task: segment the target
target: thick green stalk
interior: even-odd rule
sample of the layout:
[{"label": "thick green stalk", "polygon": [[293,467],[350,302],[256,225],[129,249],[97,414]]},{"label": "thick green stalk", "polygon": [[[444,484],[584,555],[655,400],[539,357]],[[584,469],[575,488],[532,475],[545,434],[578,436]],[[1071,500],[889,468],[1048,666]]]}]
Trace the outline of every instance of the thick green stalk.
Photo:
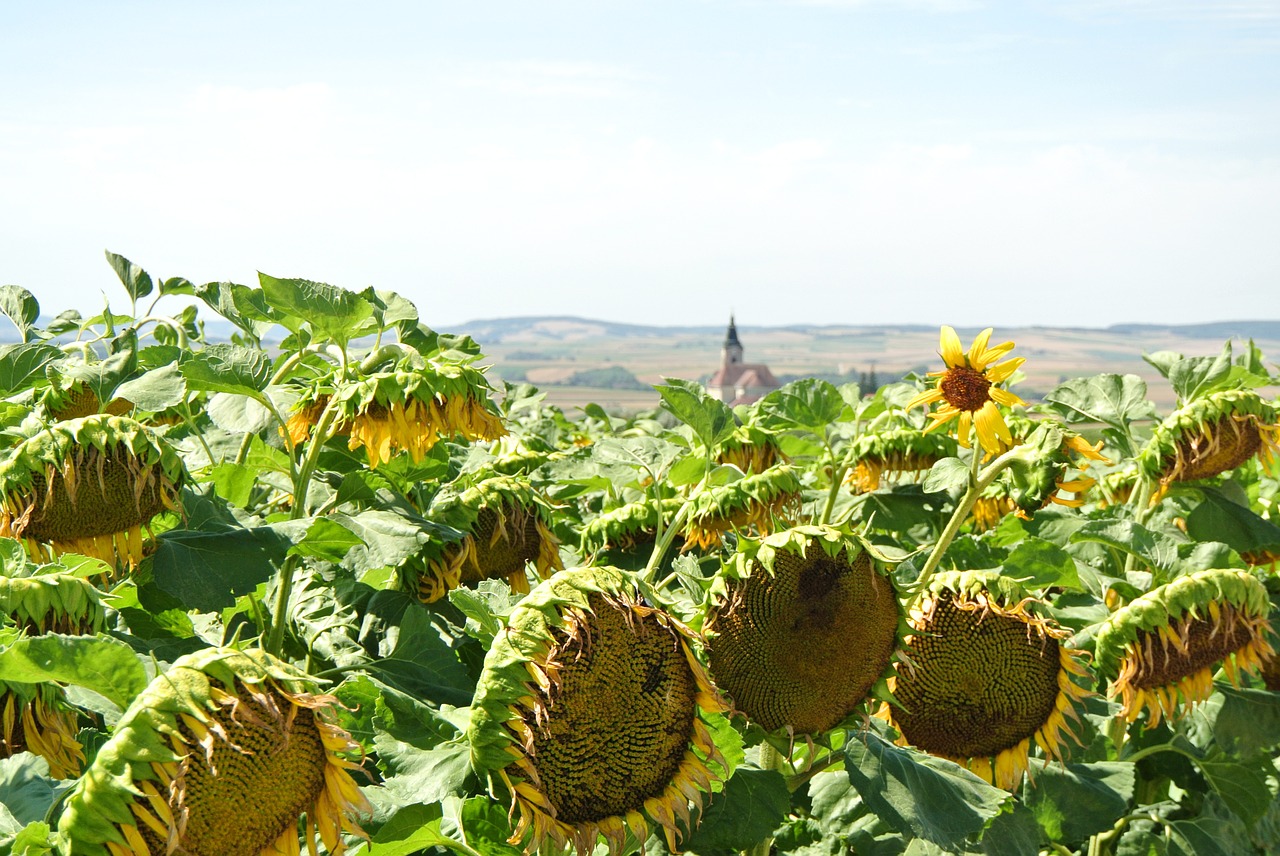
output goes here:
[{"label": "thick green stalk", "polygon": [[961,499],[921,570],[916,582],[917,587],[921,589],[927,584],[937,568],[945,552],[968,517],[981,494],[1010,463],[1020,447],[1015,447],[997,458],[986,468],[979,471],[981,451],[980,447],[973,448],[973,463],[971,467],[969,488]]},{"label": "thick green stalk", "polygon": [[[759,766],[765,770],[784,771],[786,764],[786,760],[778,750],[767,741],[760,744],[759,753]],[[773,837],[767,837],[744,851],[744,856],[769,856],[773,843]]]}]

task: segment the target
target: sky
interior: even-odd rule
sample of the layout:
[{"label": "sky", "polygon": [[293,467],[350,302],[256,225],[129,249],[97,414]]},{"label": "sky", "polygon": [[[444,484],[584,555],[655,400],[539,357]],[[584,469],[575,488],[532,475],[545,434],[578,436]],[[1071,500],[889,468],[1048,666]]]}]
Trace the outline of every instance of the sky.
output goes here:
[{"label": "sky", "polygon": [[129,308],[103,250],[122,254],[158,277],[256,284],[257,272],[402,293],[437,330],[475,319],[562,314],[641,324],[722,325],[732,310],[743,327],[817,323],[1104,327],[1113,323],[1280,319],[1280,0],[1032,0],[1020,4],[974,0],[652,0],[404,2],[0,2],[0,281],[31,289],[47,313]]}]

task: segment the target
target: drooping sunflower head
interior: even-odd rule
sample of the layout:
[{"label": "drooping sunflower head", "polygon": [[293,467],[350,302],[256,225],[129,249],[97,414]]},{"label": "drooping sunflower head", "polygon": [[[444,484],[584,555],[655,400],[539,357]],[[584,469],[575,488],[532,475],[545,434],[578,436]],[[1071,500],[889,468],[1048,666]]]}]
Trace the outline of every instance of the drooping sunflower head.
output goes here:
[{"label": "drooping sunflower head", "polygon": [[550,529],[552,512],[545,499],[523,479],[500,476],[487,479],[460,492],[445,495],[432,508],[430,517],[465,534],[461,540],[443,546],[438,555],[424,559],[421,567],[411,564],[405,580],[423,602],[430,603],[444,596],[450,589],[488,579],[504,579],[516,593],[528,593],[529,585],[526,569],[530,562],[541,579],[562,568],[558,540]]},{"label": "drooping sunflower head", "polygon": [[209,649],[179,658],[134,701],[71,792],[57,829],[66,851],[87,856],[153,856],[172,852],[197,856],[270,856],[299,853],[301,838],[313,854],[317,835],[331,854],[344,853],[343,832],[361,835],[354,814],[371,809],[348,771],[360,765],[346,756],[359,753],[359,745],[330,720],[334,697],[315,694],[315,686],[301,673],[261,652]]},{"label": "drooping sunflower head", "polygon": [[85,580],[63,572],[26,577],[0,577],[0,614],[7,616],[19,627],[33,634],[57,633],[71,635],[91,635],[105,628],[106,618],[99,591]]},{"label": "drooping sunflower head", "polygon": [[1280,417],[1274,407],[1264,401],[1253,390],[1221,390],[1193,400],[1176,410],[1155,428],[1151,438],[1135,459],[1140,474],[1164,487],[1172,483],[1206,479],[1240,466],[1256,456],[1269,471],[1275,464],[1280,434]]},{"label": "drooping sunflower head", "polygon": [[394,452],[407,449],[416,464],[441,439],[460,437],[470,440],[493,440],[507,433],[496,407],[488,397],[490,387],[480,371],[467,365],[431,362],[420,368],[374,373],[335,392],[335,403],[339,408],[339,424],[350,425],[349,449],[365,448],[372,469],[389,459]]},{"label": "drooping sunflower head", "polygon": [[862,705],[877,682],[885,677],[897,645],[901,613],[897,594],[882,564],[858,538],[829,527],[801,526],[755,540],[744,540],[716,583],[703,627],[710,670],[718,686],[732,699],[736,707],[766,730],[789,729],[792,733],[820,734],[837,726]]},{"label": "drooping sunflower head", "polygon": [[734,465],[745,473],[762,473],[777,464],[787,462],[788,458],[782,451],[774,434],[754,425],[741,425],[721,445],[717,457],[717,463]]},{"label": "drooping sunflower head", "polygon": [[661,829],[674,852],[680,819],[688,827],[690,803],[697,807],[726,766],[709,728],[707,717],[725,710],[693,653],[691,632],[666,613],[646,603],[623,572],[606,566],[560,571],[519,602],[488,653],[473,703],[468,731],[473,768],[494,787],[501,780],[519,820],[509,843],[525,843],[526,854],[548,841],[562,849],[572,844],[581,856],[591,853],[602,835],[613,855],[625,849],[628,830],[642,844],[652,823]]},{"label": "drooping sunflower head", "polygon": [[1008,380],[1025,360],[1020,357],[998,362],[1013,349],[1015,343],[1007,342],[992,347],[988,345],[993,328],[984,329],[974,340],[966,353],[954,329],[943,325],[940,337],[940,354],[946,366],[942,372],[931,372],[929,376],[938,378],[936,386],[916,396],[906,405],[906,409],[941,402],[938,409],[928,415],[934,421],[925,431],[932,431],[954,420],[958,420],[957,438],[961,446],[968,448],[970,443],[971,426],[976,426],[980,446],[988,453],[997,454],[1011,443],[1012,437],[998,405],[1012,406],[1025,404],[1020,398],[999,386]]},{"label": "drooping sunflower head", "polygon": [[589,553],[608,551],[630,552],[652,546],[656,535],[660,519],[665,514],[669,520],[680,504],[679,500],[667,500],[659,504],[649,501],[639,501],[625,504],[601,513],[584,526],[580,536],[581,547]]},{"label": "drooping sunflower head", "polygon": [[1123,715],[1132,723],[1144,710],[1148,711],[1147,728],[1156,727],[1162,718],[1175,720],[1212,694],[1214,672],[1220,664],[1233,684],[1241,673],[1256,673],[1275,653],[1269,638],[1270,605],[1265,586],[1250,572],[1232,569],[1211,569],[1180,577],[1137,598],[1110,615],[1095,637],[1095,660],[1100,677],[1110,679],[1109,696],[1120,695]]},{"label": "drooping sunflower head", "polygon": [[850,452],[854,465],[846,478],[856,491],[866,493],[876,491],[884,481],[891,484],[918,478],[941,459],[955,456],[958,444],[954,438],[944,434],[928,433],[910,426],[862,435],[853,441]]},{"label": "drooping sunflower head", "polygon": [[51,425],[18,445],[0,466],[0,535],[21,539],[34,561],[46,561],[67,551],[92,556],[114,566],[133,566],[143,558],[142,530],[158,513],[178,509],[178,494],[187,474],[178,456],[156,433],[130,418],[101,414]]},{"label": "drooping sunflower head", "polygon": [[40,399],[51,421],[65,421],[102,413],[113,415],[126,415],[135,408],[132,402],[118,397],[113,399],[104,407],[97,394],[85,381],[70,381],[65,387],[57,383],[49,387]]},{"label": "drooping sunflower head", "polygon": [[1081,653],[1061,643],[1070,634],[1035,614],[1035,602],[1010,580],[989,572],[948,572],[935,577],[909,611],[910,637],[906,640],[907,651],[890,686],[899,706],[883,706],[881,712],[900,730],[902,742],[961,764],[998,787],[1013,790],[1027,771],[1032,746],[1039,746],[1048,758],[1060,759],[1065,736],[1075,737],[1065,718],[1076,718],[1075,704],[1089,692],[1075,680],[1086,675]]},{"label": "drooping sunflower head", "polygon": [[[0,758],[23,751],[31,751],[47,760],[52,777],[60,779],[78,775],[84,762],[83,748],[77,739],[79,714],[67,703],[63,689],[55,683],[33,684],[0,680]],[[25,632],[33,634],[55,633],[71,635],[90,635],[105,627],[105,613],[99,593],[87,581],[68,574],[50,574],[23,578],[0,577],[0,612]]]},{"label": "drooping sunflower head", "polygon": [[1079,508],[1084,502],[1083,495],[1096,484],[1096,479],[1083,474],[1088,470],[1090,461],[1110,463],[1100,452],[1103,443],[1090,444],[1082,436],[1050,421],[1037,425],[1022,437],[1018,453],[1011,458],[1010,465],[1001,476],[1001,482],[1006,488],[1015,514],[1028,520],[1035,512],[1052,504]]},{"label": "drooping sunflower head", "polygon": [[694,497],[693,506],[685,532],[685,550],[696,548],[707,550],[719,548],[726,532],[737,531],[766,534],[788,524],[799,512],[801,484],[793,467],[783,464],[761,473],[749,474],[734,482],[709,488]]}]

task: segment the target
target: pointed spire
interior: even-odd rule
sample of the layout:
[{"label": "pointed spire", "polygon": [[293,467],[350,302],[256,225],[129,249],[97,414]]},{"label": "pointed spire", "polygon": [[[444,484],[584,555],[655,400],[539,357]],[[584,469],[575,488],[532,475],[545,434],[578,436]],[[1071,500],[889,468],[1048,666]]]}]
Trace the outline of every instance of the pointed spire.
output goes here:
[{"label": "pointed spire", "polygon": [[728,327],[725,340],[725,346],[733,345],[740,348],[741,344],[738,337],[734,317],[735,316],[731,313],[730,321]]}]

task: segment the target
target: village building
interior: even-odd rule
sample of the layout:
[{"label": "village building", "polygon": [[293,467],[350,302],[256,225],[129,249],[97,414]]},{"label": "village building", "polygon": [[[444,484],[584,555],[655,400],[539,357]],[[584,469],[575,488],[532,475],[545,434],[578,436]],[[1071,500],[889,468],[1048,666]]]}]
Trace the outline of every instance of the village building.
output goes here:
[{"label": "village building", "polygon": [[706,385],[710,395],[732,406],[752,403],[781,385],[765,364],[743,362],[743,347],[739,339],[734,319],[731,315],[721,354],[721,365]]}]

